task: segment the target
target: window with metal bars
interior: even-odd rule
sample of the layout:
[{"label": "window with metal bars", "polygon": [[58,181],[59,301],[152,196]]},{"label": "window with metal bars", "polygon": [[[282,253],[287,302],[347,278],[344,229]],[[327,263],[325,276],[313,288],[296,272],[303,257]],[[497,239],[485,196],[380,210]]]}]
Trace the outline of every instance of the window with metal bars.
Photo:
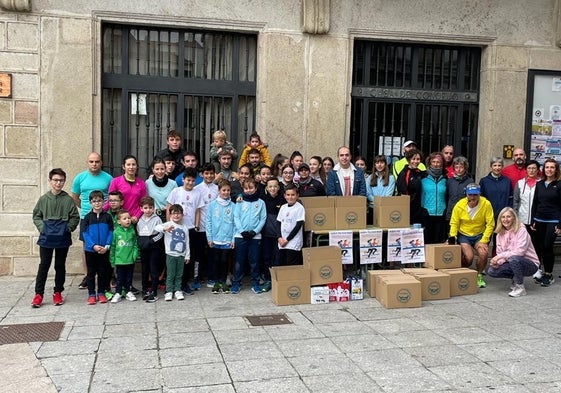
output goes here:
[{"label": "window with metal bars", "polygon": [[213,131],[223,128],[234,145],[243,144],[255,127],[255,92],[257,40],[257,35],[155,27],[129,26],[108,24],[103,26],[102,65],[102,153],[105,169],[114,174],[120,174],[121,158],[127,154],[137,155],[140,169],[138,174],[144,177],[148,175],[147,169],[155,153],[166,146],[167,131],[174,129],[182,133],[182,148],[198,153],[200,163],[207,161]]},{"label": "window with metal bars", "polygon": [[350,142],[354,154],[364,156],[371,161],[376,154],[384,154],[395,160],[401,156],[401,145],[406,139],[414,140],[425,154],[440,150],[446,145],[454,145],[455,155],[465,155],[474,168],[476,156],[477,122],[480,60],[481,52],[480,48],[381,42],[356,40],[354,46],[354,55]]}]

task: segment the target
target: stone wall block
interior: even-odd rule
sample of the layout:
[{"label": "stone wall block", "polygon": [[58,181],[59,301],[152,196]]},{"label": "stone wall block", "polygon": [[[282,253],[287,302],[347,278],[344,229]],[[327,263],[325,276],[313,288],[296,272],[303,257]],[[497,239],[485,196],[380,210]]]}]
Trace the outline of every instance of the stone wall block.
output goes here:
[{"label": "stone wall block", "polygon": [[15,99],[22,100],[39,100],[39,77],[37,74],[29,73],[14,73],[12,77],[12,95]]},{"label": "stone wall block", "polygon": [[529,52],[529,68],[532,69],[559,70],[561,63],[561,48],[556,47],[547,49],[543,48],[532,48]]},{"label": "stone wall block", "polygon": [[528,67],[529,59],[528,49],[520,47],[498,46],[496,48],[496,62],[495,66],[500,69],[504,69],[517,70],[525,71]]},{"label": "stone wall block", "polygon": [[8,23],[6,29],[8,41],[7,48],[11,50],[22,50],[37,51],[39,46],[39,30],[37,24],[23,23]]},{"label": "stone wall block", "polygon": [[[36,276],[39,262],[39,257],[13,257],[13,276]],[[49,276],[54,276],[54,270],[51,268],[49,272]]]},{"label": "stone wall block", "polygon": [[11,124],[13,121],[13,101],[11,100],[0,100],[0,124]]},{"label": "stone wall block", "polygon": [[15,124],[38,125],[38,109],[39,107],[37,102],[29,101],[15,101]]},{"label": "stone wall block", "polygon": [[20,53],[4,52],[0,57],[0,68],[3,72],[18,71],[37,71],[39,67],[39,58],[38,54],[28,53]]},{"label": "stone wall block", "polygon": [[6,237],[0,237],[0,256],[30,256],[30,236],[8,236]]},{"label": "stone wall block", "polygon": [[[32,159],[2,159],[0,162],[0,172],[2,175],[2,183],[5,184],[11,183],[20,184],[38,184],[40,177],[38,160]],[[2,225],[0,225],[0,232],[2,229]]]},{"label": "stone wall block", "polygon": [[11,185],[4,185],[2,189],[2,211],[12,213],[16,212],[23,213],[28,213],[32,211],[39,197],[38,192],[38,188],[35,186]]},{"label": "stone wall block", "polygon": [[[5,48],[5,37],[6,31],[5,33],[6,27],[6,23],[4,22],[0,22],[0,50],[4,50]],[[0,12],[0,18],[2,14]]]},{"label": "stone wall block", "polygon": [[0,276],[12,275],[13,273],[13,258],[9,257],[0,257]]},{"label": "stone wall block", "polygon": [[5,155],[11,157],[23,157],[30,158],[32,157],[39,158],[39,140],[38,129],[35,127],[28,127],[6,126],[5,139]]}]

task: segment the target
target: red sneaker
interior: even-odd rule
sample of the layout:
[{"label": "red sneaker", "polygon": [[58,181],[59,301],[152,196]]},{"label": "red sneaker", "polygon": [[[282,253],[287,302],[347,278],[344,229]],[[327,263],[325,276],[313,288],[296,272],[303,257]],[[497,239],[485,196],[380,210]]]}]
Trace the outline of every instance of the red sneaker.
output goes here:
[{"label": "red sneaker", "polygon": [[89,296],[88,299],[87,304],[90,305],[94,305],[96,304],[96,300],[95,296]]},{"label": "red sneaker", "polygon": [[62,305],[64,302],[63,298],[60,292],[54,292],[53,297],[53,304],[56,306]]},{"label": "red sneaker", "polygon": [[98,294],[98,299],[99,303],[107,303],[107,299],[104,294]]},{"label": "red sneaker", "polygon": [[31,303],[31,304],[33,308],[40,308],[42,304],[43,296],[39,294],[36,294],[33,299]]}]

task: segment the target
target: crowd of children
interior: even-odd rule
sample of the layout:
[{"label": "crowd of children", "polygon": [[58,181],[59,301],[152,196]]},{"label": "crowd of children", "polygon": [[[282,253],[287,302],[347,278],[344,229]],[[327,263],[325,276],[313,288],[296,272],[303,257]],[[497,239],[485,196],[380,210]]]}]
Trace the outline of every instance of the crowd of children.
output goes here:
[{"label": "crowd of children", "polygon": [[[239,158],[237,173],[232,168],[232,162],[239,156],[223,130],[214,132],[210,154],[211,162],[199,166],[196,153],[181,150],[181,137],[176,131],[169,131],[167,138],[167,148],[157,153],[150,167],[152,173],[145,182],[137,177],[138,164],[135,156],[127,155],[123,161],[123,175],[111,179],[108,189],[89,191],[89,210],[81,194],[82,221],[80,231],[85,257],[88,304],[137,300],[140,293],[132,284],[135,262],[140,257],[142,299],[150,303],[158,301],[158,290],[164,290],[165,301],[184,300],[184,294],[192,294],[204,283],[215,293],[237,294],[241,290],[244,273],[249,272],[252,291],[257,294],[271,290],[269,267],[301,264],[305,213],[299,197],[334,195],[331,189],[337,189],[337,195],[365,195],[371,208],[374,198],[393,195],[395,191],[410,196],[412,205],[418,198],[420,206],[411,212],[426,212],[421,222],[431,228],[425,242],[442,242],[447,234],[443,226],[448,218],[443,200],[458,200],[459,195],[445,195],[457,181],[466,184],[461,170],[467,171],[467,161],[462,157],[454,157],[450,145],[428,157],[426,169],[421,169],[421,154],[412,140],[404,143],[403,169],[399,171],[400,161],[392,164],[394,175],[390,174],[390,165],[383,155],[375,156],[371,174],[366,174],[366,159],[357,156],[351,164],[350,148],[339,148],[337,165],[328,157],[312,156],[307,164],[302,154],[296,150],[290,157],[278,154],[271,159],[266,145],[256,133],[252,133]],[[67,194],[62,191],[64,172],[58,169],[50,174],[52,190],[39,201],[34,214],[34,220],[40,232],[41,262],[33,306],[40,307],[43,298],[45,273],[55,248],[60,257],[56,255],[55,304],[62,304],[63,277],[61,273],[69,244],[68,232],[75,228],[76,212],[68,204]],[[64,232],[59,245],[53,242],[57,237],[49,232],[45,243],[45,230]],[[92,152],[96,167],[101,167],[100,156]],[[65,210],[55,209],[59,200],[64,202]],[[502,160],[500,165],[492,161],[492,169],[502,167]],[[427,199],[426,194],[433,189],[433,199]],[[414,186],[417,182],[420,191],[416,197]],[[51,227],[53,221],[61,227]],[[434,210],[427,201],[433,201]],[[492,205],[496,215],[499,209]]]}]

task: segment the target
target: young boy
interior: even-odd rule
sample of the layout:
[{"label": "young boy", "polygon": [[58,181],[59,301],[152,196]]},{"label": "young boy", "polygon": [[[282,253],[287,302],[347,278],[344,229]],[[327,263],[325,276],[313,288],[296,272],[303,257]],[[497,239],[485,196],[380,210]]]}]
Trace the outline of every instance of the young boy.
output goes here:
[{"label": "young boy", "polygon": [[167,147],[161,150],[156,154],[154,158],[159,158],[164,159],[164,157],[168,156],[172,158],[176,164],[174,169],[171,173],[170,178],[173,179],[182,172],[184,168],[182,160],[184,156],[185,152],[181,147],[182,138],[180,134],[175,130],[170,130],[167,134],[167,140],[166,138]]},{"label": "young boy", "polygon": [[238,168],[248,162],[248,154],[251,149],[257,149],[260,154],[260,162],[268,166],[271,166],[271,161],[269,153],[266,145],[262,143],[261,137],[255,132],[250,135],[249,141],[241,153]]},{"label": "young boy", "polygon": [[175,174],[175,169],[177,165],[175,161],[172,156],[168,155],[163,158],[163,159],[165,167],[165,171],[166,175],[169,179],[173,180],[175,179],[174,172]]},{"label": "young boy", "polygon": [[161,224],[162,222],[159,216],[155,214],[154,198],[147,196],[140,199],[140,206],[143,213],[136,226],[138,235],[138,245],[140,252],[142,271],[141,275],[142,279],[142,286],[143,300],[150,303],[157,301],[157,290],[159,279],[159,261],[163,256],[163,234],[159,232],[155,229],[157,225]]},{"label": "young boy", "polygon": [[194,263],[194,267],[195,277],[193,285],[193,289],[200,289],[200,278],[204,277],[205,272],[207,275],[207,287],[211,288],[214,286],[215,276],[214,271],[208,266],[206,248],[207,243],[206,230],[206,226],[208,205],[218,196],[218,186],[214,183],[215,177],[215,173],[214,166],[210,163],[206,163],[201,169],[203,179],[203,183],[195,186],[194,190],[199,193],[203,203],[200,209],[199,225],[195,229],[190,237],[190,242],[197,245],[192,251],[191,258]]},{"label": "young boy", "polygon": [[57,306],[64,304],[62,294],[64,287],[66,270],[65,265],[69,248],[72,243],[71,234],[77,227],[80,220],[80,216],[73,199],[69,194],[62,190],[66,180],[66,173],[60,168],[54,168],[49,173],[49,182],[52,189],[40,197],[33,210],[33,221],[40,234],[37,242],[39,246],[40,262],[36,276],[35,295],[32,301],[32,307],[37,308],[41,307],[48,273],[51,265],[53,254],[55,255],[55,283],[53,297],[53,304]]},{"label": "young boy", "polygon": [[[168,205],[165,207],[168,210],[167,217],[168,222],[171,218],[169,211],[169,207],[173,204],[180,204],[183,210],[182,223],[188,229],[189,233],[193,233],[199,228],[200,216],[200,208],[204,206],[204,203],[199,192],[194,190],[195,182],[197,175],[196,169],[187,167],[184,172],[182,181],[183,185],[174,189],[167,198]],[[194,264],[185,265],[182,277],[182,288],[185,293],[192,294],[191,289],[187,283],[189,278],[194,276],[193,268],[191,266]],[[203,245],[192,242],[189,247],[202,247]]]},{"label": "young boy", "polygon": [[236,204],[234,211],[235,256],[233,284],[231,288],[231,293],[235,294],[239,293],[246,260],[249,261],[252,291],[257,294],[264,292],[259,284],[259,268],[261,241],[261,232],[266,220],[266,210],[264,202],[260,199],[257,193],[255,179],[249,178],[243,183],[243,189],[242,200]]},{"label": "young boy", "polygon": [[[104,201],[102,192],[97,190],[90,193],[89,198],[91,209],[89,213],[84,217],[81,227],[81,236],[84,242],[84,247],[87,270],[88,305],[95,305],[97,300],[101,303],[107,303],[107,298],[105,293],[109,285],[111,267],[109,259],[112,240],[113,228],[113,222],[112,218],[108,213],[103,211],[103,207]],[[95,282],[96,274],[98,287],[96,299]]]},{"label": "young boy", "polygon": [[137,237],[133,226],[132,225],[131,215],[126,210],[120,210],[117,214],[117,226],[114,228],[111,247],[110,258],[111,266],[115,267],[117,280],[116,287],[116,292],[111,300],[111,303],[119,303],[122,299],[122,290],[126,288],[128,291],[125,298],[130,301],[135,301],[136,297],[130,289],[132,284],[134,264],[138,255],[138,250]]},{"label": "young boy", "polygon": [[303,205],[298,202],[298,188],[293,184],[288,184],[285,188],[284,193],[284,197],[287,203],[281,206],[277,219],[280,223],[280,236],[278,239],[281,266],[294,265],[302,265],[302,255],[301,251],[303,244],[303,226],[305,218],[305,211]]},{"label": "young boy", "polygon": [[190,255],[188,229],[182,224],[183,220],[183,209],[181,205],[177,204],[171,204],[168,209],[168,213],[171,219],[165,223],[156,225],[155,229],[159,232],[164,232],[164,239],[166,255],[166,263],[167,275],[166,284],[165,301],[172,301],[173,295],[178,300],[184,300],[184,296],[181,287],[184,266],[190,262]]},{"label": "young boy", "polygon": [[231,189],[229,180],[222,180],[218,185],[218,197],[209,204],[206,225],[206,232],[208,244],[210,250],[208,271],[213,273],[214,285],[213,283],[212,293],[217,294],[221,291],[224,293],[229,293],[229,289],[225,284],[227,273],[227,266],[229,258],[234,247],[234,204],[230,198],[230,191]]},{"label": "young boy", "polygon": [[234,161],[238,156],[237,151],[231,142],[227,141],[227,137],[225,131],[221,130],[218,130],[213,133],[212,140],[213,138],[212,146],[210,150],[210,158],[211,162],[214,166],[216,172],[220,172],[220,167],[219,158],[222,153],[228,153]]}]

